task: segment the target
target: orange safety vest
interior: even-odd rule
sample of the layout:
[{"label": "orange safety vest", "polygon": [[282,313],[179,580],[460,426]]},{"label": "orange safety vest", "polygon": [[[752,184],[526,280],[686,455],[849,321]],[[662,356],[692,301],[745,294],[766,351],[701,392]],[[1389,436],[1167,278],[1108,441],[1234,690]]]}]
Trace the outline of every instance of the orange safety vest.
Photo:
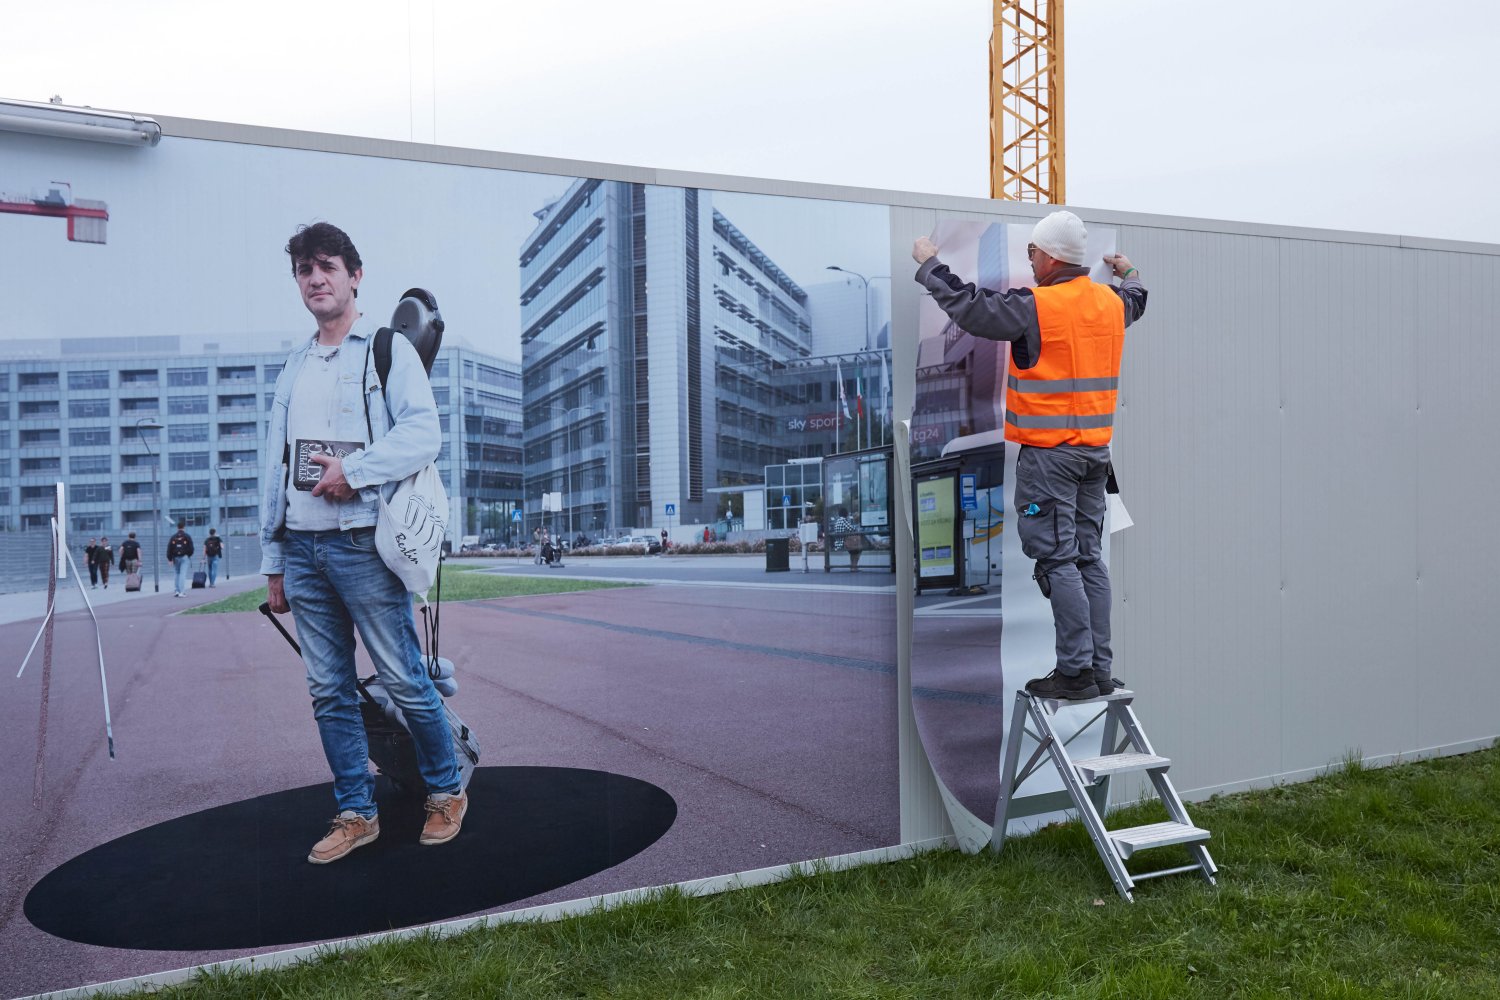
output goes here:
[{"label": "orange safety vest", "polygon": [[1112,288],[1081,276],[1066,282],[1033,289],[1040,332],[1040,359],[1032,369],[1019,370],[1011,353],[1007,382],[1005,424],[1005,439],[1019,444],[1046,447],[1062,445],[1103,446],[1110,444],[1125,330],[1123,301]]}]

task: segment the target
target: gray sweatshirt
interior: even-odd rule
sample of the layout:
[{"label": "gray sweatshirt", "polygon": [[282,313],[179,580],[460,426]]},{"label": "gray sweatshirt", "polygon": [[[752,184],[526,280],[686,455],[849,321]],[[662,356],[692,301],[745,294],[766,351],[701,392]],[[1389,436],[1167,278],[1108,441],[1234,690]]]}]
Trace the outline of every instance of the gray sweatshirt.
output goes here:
[{"label": "gray sweatshirt", "polygon": [[[1024,370],[1034,367],[1040,359],[1041,343],[1035,299],[1030,288],[1024,287],[1003,291],[980,288],[962,281],[934,256],[918,268],[914,279],[929,290],[934,300],[960,329],[982,339],[1013,342],[1012,352],[1017,368]],[[1124,303],[1124,322],[1127,327],[1144,314],[1148,292],[1137,277],[1133,276],[1112,287]],[[1043,284],[1052,285],[1089,275],[1089,267],[1077,266],[1064,269],[1050,276]]]}]

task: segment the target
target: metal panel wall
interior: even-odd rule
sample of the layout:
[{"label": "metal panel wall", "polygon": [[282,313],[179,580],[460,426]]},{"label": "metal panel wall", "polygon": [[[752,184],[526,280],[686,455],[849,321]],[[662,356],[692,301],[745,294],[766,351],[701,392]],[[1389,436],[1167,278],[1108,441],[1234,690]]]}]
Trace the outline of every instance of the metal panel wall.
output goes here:
[{"label": "metal panel wall", "polygon": [[1277,298],[1272,292],[1280,247],[1274,239],[1131,226],[1120,232],[1119,246],[1140,268],[1150,294],[1145,316],[1128,330],[1114,452],[1123,497],[1137,525],[1113,537],[1111,555],[1116,597],[1116,669],[1129,686],[1141,692],[1137,708],[1156,745],[1175,760],[1174,779],[1184,788],[1283,770],[1277,718],[1282,707],[1278,538],[1281,452],[1279,429]]},{"label": "metal panel wall", "polygon": [[[1500,471],[1480,437],[1500,419],[1500,322],[1500,246],[1076,208],[1088,224],[1113,226],[1152,292],[1147,315],[1128,337],[1115,449],[1125,497],[1137,525],[1113,540],[1117,669],[1139,693],[1138,708],[1185,790],[1202,794],[1313,774],[1352,753],[1373,761],[1482,747],[1500,732],[1487,696],[1493,659],[1485,615],[1496,588],[1497,543],[1486,508],[1500,489]],[[910,413],[917,301],[908,246],[945,216],[1013,221],[1040,218],[1049,206],[650,169],[162,117],[166,134],[203,139],[891,206],[895,408]],[[941,834],[941,808],[912,725],[909,700],[901,710],[903,841]],[[910,601],[902,600],[901,643],[909,640]],[[899,676],[909,684],[909,650]],[[910,589],[909,565],[897,585]]]},{"label": "metal panel wall", "polygon": [[[1353,755],[1374,763],[1481,747],[1500,734],[1500,721],[1467,691],[1483,691],[1492,660],[1483,620],[1495,587],[1496,544],[1484,508],[1500,488],[1500,471],[1477,439],[1500,415],[1500,397],[1488,389],[1500,374],[1500,251],[1493,247],[1188,220],[1158,220],[1078,209],[1088,223],[1118,226],[1120,248],[1140,267],[1151,296],[1146,317],[1128,333],[1114,451],[1124,496],[1137,525],[1114,538],[1116,669],[1140,695],[1136,706],[1159,748],[1173,758],[1178,786],[1194,796],[1310,776]],[[910,210],[893,214],[893,274],[912,271],[905,249],[940,217],[1013,219],[1031,212],[977,213]],[[898,292],[893,301],[899,329],[915,330],[914,304]]]},{"label": "metal panel wall", "polygon": [[1419,660],[1409,671],[1415,695],[1404,701],[1415,720],[1417,747],[1438,747],[1455,741],[1491,738],[1500,726],[1489,690],[1494,684],[1497,656],[1492,625],[1498,586],[1495,506],[1500,478],[1491,437],[1500,419],[1500,256],[1421,250],[1406,280],[1414,287],[1415,319],[1409,337],[1413,368],[1417,484],[1415,503],[1400,517],[1415,537],[1418,564],[1413,587]]}]

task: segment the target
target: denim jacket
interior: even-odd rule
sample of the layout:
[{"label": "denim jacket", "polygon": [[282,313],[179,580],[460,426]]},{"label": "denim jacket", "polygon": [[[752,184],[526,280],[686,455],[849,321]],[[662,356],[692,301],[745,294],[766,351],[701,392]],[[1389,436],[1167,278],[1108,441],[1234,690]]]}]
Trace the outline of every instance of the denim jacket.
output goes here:
[{"label": "denim jacket", "polygon": [[[378,517],[380,488],[406,478],[435,460],[441,448],[441,425],[428,376],[410,342],[402,335],[392,337],[392,361],[386,387],[380,386],[371,344],[378,325],[362,315],[353,325],[333,363],[337,365],[339,395],[334,440],[367,440],[366,403],[374,442],[342,460],[345,478],[359,496],[347,502],[337,502],[340,530],[375,526]],[[263,575],[284,573],[283,541],[289,469],[286,456],[289,399],[316,335],[292,352],[277,380],[262,457],[261,541]]]}]

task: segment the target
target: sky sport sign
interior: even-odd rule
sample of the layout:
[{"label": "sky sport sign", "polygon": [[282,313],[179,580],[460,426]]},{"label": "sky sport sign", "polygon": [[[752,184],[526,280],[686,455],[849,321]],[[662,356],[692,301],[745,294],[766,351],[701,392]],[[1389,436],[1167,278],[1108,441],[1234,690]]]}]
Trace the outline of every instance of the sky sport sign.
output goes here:
[{"label": "sky sport sign", "polygon": [[839,427],[850,422],[835,411],[830,413],[805,416],[795,416],[786,418],[785,425],[785,431],[789,433],[807,433],[837,431]]}]

